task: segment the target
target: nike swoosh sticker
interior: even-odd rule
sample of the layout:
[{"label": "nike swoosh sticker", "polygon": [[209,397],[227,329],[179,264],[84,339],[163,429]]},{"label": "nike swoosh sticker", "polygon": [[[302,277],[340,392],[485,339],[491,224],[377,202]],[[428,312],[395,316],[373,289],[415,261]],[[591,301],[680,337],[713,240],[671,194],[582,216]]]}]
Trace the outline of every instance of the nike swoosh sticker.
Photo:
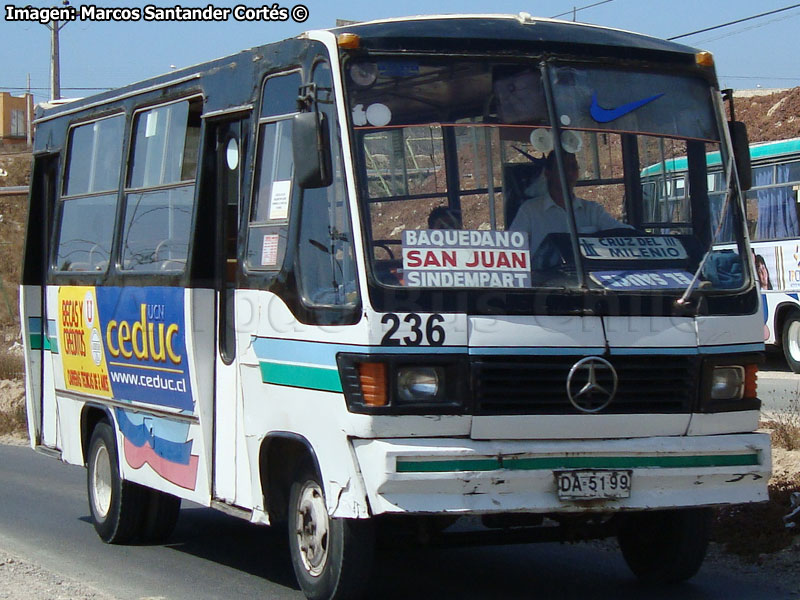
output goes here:
[{"label": "nike swoosh sticker", "polygon": [[605,123],[613,121],[661,97],[664,93],[657,94],[653,96],[635,101],[610,109],[603,108],[598,104],[597,97],[597,92],[594,92],[592,98],[590,109],[590,113],[593,119],[600,123]]}]

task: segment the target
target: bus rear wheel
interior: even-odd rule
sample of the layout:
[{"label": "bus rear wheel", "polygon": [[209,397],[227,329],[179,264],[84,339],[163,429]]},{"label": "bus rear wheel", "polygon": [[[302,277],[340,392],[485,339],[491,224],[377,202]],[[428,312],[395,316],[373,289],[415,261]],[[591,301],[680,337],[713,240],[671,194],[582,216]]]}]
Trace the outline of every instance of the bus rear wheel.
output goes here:
[{"label": "bus rear wheel", "polygon": [[624,558],[631,571],[641,580],[648,583],[664,584],[675,583],[687,580],[696,574],[702,565],[709,542],[711,527],[711,510],[706,508],[652,511],[626,514],[622,518],[618,532],[618,540]]},{"label": "bus rear wheel", "polygon": [[782,345],[785,358],[790,369],[795,373],[800,373],[800,313],[795,312],[787,318],[783,326],[782,337]]},{"label": "bus rear wheel", "polygon": [[118,467],[118,457],[115,437],[111,426],[106,422],[101,422],[96,425],[90,438],[87,469],[87,481],[89,504],[92,522],[99,536],[104,542],[112,544],[122,544],[130,542],[140,534],[147,500],[145,489],[121,478]]},{"label": "bus rear wheel", "polygon": [[329,600],[362,597],[366,589],[373,558],[374,536],[372,523],[367,520],[331,518],[328,514],[324,493],[319,477],[311,465],[304,465],[290,489],[289,502],[288,534],[291,559],[297,580],[306,597],[312,600]]}]

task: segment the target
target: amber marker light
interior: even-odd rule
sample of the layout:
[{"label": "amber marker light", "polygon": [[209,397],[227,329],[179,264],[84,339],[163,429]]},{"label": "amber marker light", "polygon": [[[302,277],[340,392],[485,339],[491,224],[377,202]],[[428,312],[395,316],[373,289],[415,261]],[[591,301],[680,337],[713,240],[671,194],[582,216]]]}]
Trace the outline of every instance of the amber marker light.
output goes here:
[{"label": "amber marker light", "polygon": [[748,399],[757,397],[757,387],[758,365],[754,364],[745,365],[745,377],[743,397]]},{"label": "amber marker light", "polygon": [[387,371],[386,364],[377,362],[364,362],[357,365],[363,400],[365,405],[374,407],[385,406],[388,404],[387,381]]},{"label": "amber marker light", "polygon": [[697,65],[705,67],[714,67],[714,61],[712,53],[706,51],[703,51],[696,53],[695,58]]},{"label": "amber marker light", "polygon": [[360,38],[357,34],[349,33],[342,33],[337,36],[337,43],[340,48],[350,50],[354,50],[360,48]]}]

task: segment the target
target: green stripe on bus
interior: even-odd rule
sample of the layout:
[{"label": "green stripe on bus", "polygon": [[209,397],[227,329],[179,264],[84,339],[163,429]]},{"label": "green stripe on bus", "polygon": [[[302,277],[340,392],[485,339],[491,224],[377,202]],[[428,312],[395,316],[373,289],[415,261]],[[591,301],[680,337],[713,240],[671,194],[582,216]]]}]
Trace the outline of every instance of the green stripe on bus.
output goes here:
[{"label": "green stripe on bus", "polygon": [[498,459],[463,459],[461,460],[425,461],[404,461],[398,460],[396,464],[396,472],[401,473],[426,472],[448,472],[471,471],[490,471],[502,469],[502,462]]},{"label": "green stripe on bus", "polygon": [[428,461],[398,460],[396,464],[396,472],[401,473],[419,473],[473,471],[492,471],[501,469],[516,470],[546,470],[584,468],[601,469],[668,468],[746,466],[755,466],[759,464],[758,455],[754,453],[741,454],[676,456],[587,457],[548,457],[493,459],[432,460]]},{"label": "green stripe on bus", "polygon": [[260,362],[262,381],[266,383],[313,389],[325,391],[342,392],[342,386],[338,370],[322,368],[304,365],[296,365],[266,362]]},{"label": "green stripe on bus", "polygon": [[45,336],[39,333],[32,333],[30,336],[30,344],[31,350],[41,350],[50,351],[55,354],[58,354],[58,347],[56,339]]},{"label": "green stripe on bus", "polygon": [[43,337],[41,333],[31,333],[30,336],[30,346],[31,350],[42,350],[42,343]]}]

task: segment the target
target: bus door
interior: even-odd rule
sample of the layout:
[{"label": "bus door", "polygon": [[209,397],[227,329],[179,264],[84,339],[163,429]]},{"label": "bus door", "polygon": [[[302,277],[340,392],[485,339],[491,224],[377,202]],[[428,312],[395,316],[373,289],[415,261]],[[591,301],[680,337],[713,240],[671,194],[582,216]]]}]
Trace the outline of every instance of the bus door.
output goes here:
[{"label": "bus door", "polygon": [[29,397],[38,398],[37,402],[29,404],[35,414],[28,414],[36,431],[35,443],[50,447],[56,447],[56,417],[52,354],[58,351],[56,341],[57,335],[54,317],[48,319],[46,295],[46,279],[48,271],[50,228],[53,207],[56,201],[56,185],[59,155],[44,155],[36,158],[34,166],[33,179],[23,278],[23,303],[22,326],[31,349],[27,367],[27,384]]},{"label": "bus door", "polygon": [[237,468],[242,469],[247,466],[247,461],[240,458],[246,456],[242,429],[242,395],[238,369],[238,361],[235,295],[238,269],[237,246],[242,188],[242,165],[247,123],[239,114],[236,119],[221,119],[207,123],[207,130],[215,144],[215,196],[216,218],[215,252],[216,262],[216,330],[214,410],[214,472],[213,497],[229,503],[236,503],[237,498],[242,498],[243,485],[249,490],[249,476],[244,472],[237,477]]}]

